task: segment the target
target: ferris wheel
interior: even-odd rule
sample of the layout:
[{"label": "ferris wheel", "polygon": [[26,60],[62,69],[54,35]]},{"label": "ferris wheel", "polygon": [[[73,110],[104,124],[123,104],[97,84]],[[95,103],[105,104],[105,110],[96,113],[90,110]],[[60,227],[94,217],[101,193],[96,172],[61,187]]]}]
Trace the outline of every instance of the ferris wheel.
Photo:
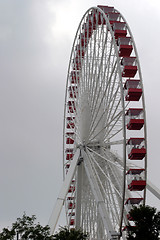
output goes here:
[{"label": "ferris wheel", "polygon": [[113,7],[103,6],[91,7],[84,15],[78,27],[71,52],[67,78],[65,102],[64,115],[63,146],[63,169],[64,183],[56,203],[55,211],[50,220],[50,226],[54,229],[62,207],[64,203],[65,205],[68,228],[81,228],[90,234],[90,239],[96,240],[107,239],[126,239],[125,228],[130,220],[129,211],[134,205],[145,204],[146,194],[147,160],[147,148],[146,125],[144,94],[142,82],[142,78],[138,56],[134,40],[132,34],[128,25],[122,14]]}]

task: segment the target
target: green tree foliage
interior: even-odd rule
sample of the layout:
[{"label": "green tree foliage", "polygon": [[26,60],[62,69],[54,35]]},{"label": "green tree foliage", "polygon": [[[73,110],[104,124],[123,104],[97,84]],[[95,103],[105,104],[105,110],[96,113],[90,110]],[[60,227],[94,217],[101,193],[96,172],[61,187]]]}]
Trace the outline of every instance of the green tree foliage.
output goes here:
[{"label": "green tree foliage", "polygon": [[53,235],[53,239],[56,240],[85,240],[89,239],[88,236],[88,234],[82,232],[81,230],[71,229],[70,230],[66,227],[60,227],[59,232]]},{"label": "green tree foliage", "polygon": [[10,230],[8,228],[4,228],[0,234],[0,240],[11,240],[15,239],[20,240],[29,240],[27,239],[34,240],[52,240],[54,236],[50,236],[50,230],[48,225],[44,226],[46,227],[41,226],[38,222],[36,225],[35,221],[36,219],[35,215],[33,215],[30,217],[28,216],[24,213],[22,217],[23,218],[17,218],[17,220],[16,222],[12,224],[12,226]]},{"label": "green tree foliage", "polygon": [[133,221],[135,226],[134,226],[130,224],[127,227],[127,232],[128,234],[127,239],[132,240],[157,240],[159,239],[160,229],[160,212],[157,212],[155,208],[148,206],[140,205],[142,206],[137,207],[133,207],[133,209],[129,212],[130,216]]}]

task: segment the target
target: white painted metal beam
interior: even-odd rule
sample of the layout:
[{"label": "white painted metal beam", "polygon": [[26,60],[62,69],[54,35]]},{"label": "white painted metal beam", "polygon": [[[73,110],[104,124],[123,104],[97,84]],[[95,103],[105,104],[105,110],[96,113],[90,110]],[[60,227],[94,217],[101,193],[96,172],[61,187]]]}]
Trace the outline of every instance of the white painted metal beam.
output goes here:
[{"label": "white painted metal beam", "polygon": [[83,175],[82,174],[83,162],[79,162],[81,163],[77,166],[77,175],[76,188],[78,191],[76,193],[76,217],[75,221],[76,220],[75,224],[77,229],[80,229],[81,225],[81,202],[82,186],[82,179]]},{"label": "white painted metal beam", "polygon": [[102,221],[103,221],[104,228],[106,229],[108,237],[108,239],[112,240],[113,239],[119,239],[119,234],[113,230],[112,224],[109,218],[106,208],[104,199],[100,190],[96,179],[89,159],[85,151],[82,151],[82,155],[84,159],[84,167],[90,184],[92,191],[93,194],[96,202],[97,203],[97,207],[101,216]]},{"label": "white painted metal beam", "polygon": [[61,190],[58,197],[52,213],[50,218],[49,221],[48,226],[49,224],[51,234],[53,234],[55,230],[57,224],[61,211],[64,204],[65,198],[67,194],[73,177],[77,166],[78,158],[79,160],[80,151],[81,150],[77,149],[76,153],[75,153],[72,161],[71,162],[70,167],[67,174],[62,186]]},{"label": "white painted metal beam", "polygon": [[155,196],[160,200],[160,189],[159,189],[152,183],[150,182],[152,181],[147,180],[147,189]]}]

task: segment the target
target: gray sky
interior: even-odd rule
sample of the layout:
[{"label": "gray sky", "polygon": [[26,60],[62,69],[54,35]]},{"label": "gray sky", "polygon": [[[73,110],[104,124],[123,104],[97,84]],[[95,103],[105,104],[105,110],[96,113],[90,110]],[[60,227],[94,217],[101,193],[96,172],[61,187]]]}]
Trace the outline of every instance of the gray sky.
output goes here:
[{"label": "gray sky", "polygon": [[[160,188],[160,176],[159,171],[160,167],[159,152],[159,137],[160,133],[159,126],[160,113],[159,109],[160,97],[160,82],[159,69],[160,47],[159,43],[160,35],[160,4],[159,0],[107,0],[98,1],[92,0],[16,0],[0,0],[0,107],[1,111],[0,124],[0,187],[1,191],[0,204],[0,228],[8,226],[25,212],[29,215],[35,214],[38,220],[42,224],[47,224],[62,183],[62,139],[64,96],[67,71],[71,48],[78,25],[83,15],[87,9],[98,4],[114,6],[117,9],[124,15],[133,33],[138,51],[142,70],[146,104],[148,141],[148,169],[149,179]],[[148,203],[152,205],[152,197]],[[156,206],[157,202],[153,200]]]}]

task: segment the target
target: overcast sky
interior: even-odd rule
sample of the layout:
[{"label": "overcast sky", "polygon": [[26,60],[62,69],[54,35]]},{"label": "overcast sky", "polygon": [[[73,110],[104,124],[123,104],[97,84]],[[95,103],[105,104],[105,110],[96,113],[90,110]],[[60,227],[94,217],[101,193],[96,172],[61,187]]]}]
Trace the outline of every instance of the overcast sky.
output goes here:
[{"label": "overcast sky", "polygon": [[[99,4],[113,6],[123,14],[131,28],[137,47],[142,70],[146,104],[148,141],[148,167],[149,179],[160,188],[160,162],[159,153],[160,149],[159,145],[160,127],[160,75],[159,71],[160,67],[160,0],[105,0],[100,1],[90,0],[0,0],[0,113],[0,189],[1,193],[0,202],[0,228],[8,226],[25,212],[29,215],[35,214],[38,220],[42,224],[47,224],[62,183],[62,140],[63,118],[64,98],[67,70],[72,45],[78,25],[84,13],[91,7]],[[152,204],[152,197],[149,203]]]}]

